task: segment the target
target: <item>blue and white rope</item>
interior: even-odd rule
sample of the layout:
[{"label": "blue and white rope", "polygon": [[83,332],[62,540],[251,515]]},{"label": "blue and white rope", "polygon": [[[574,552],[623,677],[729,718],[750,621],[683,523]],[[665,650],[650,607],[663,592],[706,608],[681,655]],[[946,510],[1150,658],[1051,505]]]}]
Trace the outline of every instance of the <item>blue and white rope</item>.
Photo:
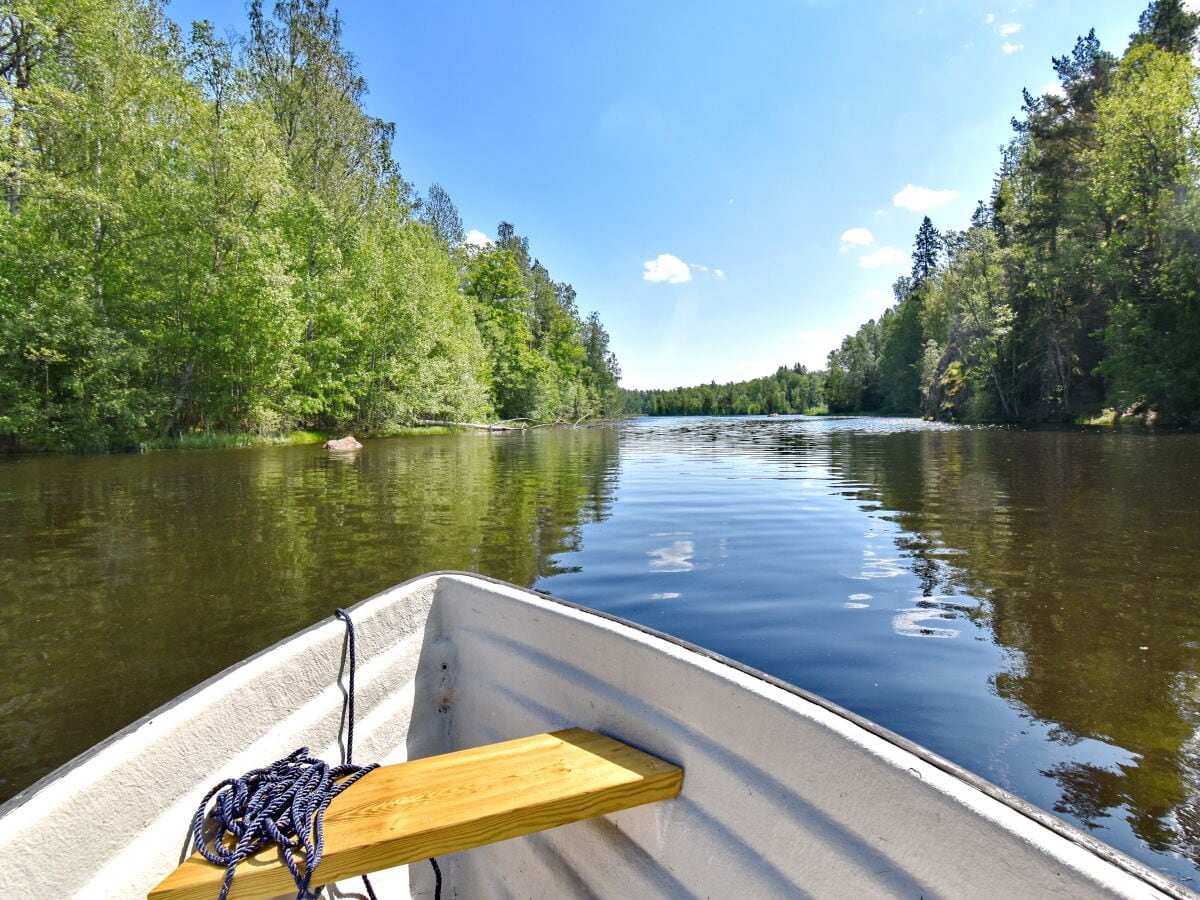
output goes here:
[{"label": "blue and white rope", "polygon": [[[235,778],[225,779],[209,791],[193,817],[192,831],[195,848],[211,862],[227,868],[218,900],[227,899],[238,863],[271,844],[277,844],[297,887],[297,900],[311,900],[319,895],[310,891],[311,879],[324,851],[323,816],[331,800],[379,764],[360,767],[352,764],[356,653],[353,624],[345,610],[337,609],[334,614],[346,623],[349,666],[345,763],[334,767],[309,755],[308,747],[301,747],[283,759]],[[374,897],[371,885],[363,876],[370,897]]]}]

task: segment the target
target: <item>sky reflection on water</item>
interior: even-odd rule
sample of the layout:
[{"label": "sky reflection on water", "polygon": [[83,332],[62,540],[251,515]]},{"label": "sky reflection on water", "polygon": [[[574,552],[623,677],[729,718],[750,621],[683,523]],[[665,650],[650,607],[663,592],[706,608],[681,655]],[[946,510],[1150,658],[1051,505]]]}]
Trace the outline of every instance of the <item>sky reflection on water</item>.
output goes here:
[{"label": "sky reflection on water", "polygon": [[[1187,535],[1200,534],[1200,436],[958,427],[890,419],[784,419],[642,420],[622,431],[620,499],[609,518],[585,528],[574,574],[541,579],[543,589],[673,632],[820,693],[925,744],[1181,879],[1193,879],[1198,852],[1197,799],[1197,613],[1193,578],[1199,552]],[[691,530],[688,571],[658,572],[652,589],[622,575],[621,559],[662,549],[650,536],[684,524]],[[681,596],[668,606],[645,601],[668,590]]]}]

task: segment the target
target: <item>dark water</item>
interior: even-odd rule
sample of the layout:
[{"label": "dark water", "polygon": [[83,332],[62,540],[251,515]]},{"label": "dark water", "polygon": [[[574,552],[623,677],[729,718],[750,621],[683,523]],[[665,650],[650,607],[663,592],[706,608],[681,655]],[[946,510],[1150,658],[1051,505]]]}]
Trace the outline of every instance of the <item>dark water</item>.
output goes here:
[{"label": "dark water", "polygon": [[617,427],[379,440],[349,458],[300,447],[89,458],[27,458],[0,461],[0,797],[8,796],[131,720],[238,659],[390,584],[433,569],[467,569],[538,588],[679,635],[815,691],[912,738],[1194,886],[1200,855],[1200,435],[944,428],[906,420],[650,419]]}]

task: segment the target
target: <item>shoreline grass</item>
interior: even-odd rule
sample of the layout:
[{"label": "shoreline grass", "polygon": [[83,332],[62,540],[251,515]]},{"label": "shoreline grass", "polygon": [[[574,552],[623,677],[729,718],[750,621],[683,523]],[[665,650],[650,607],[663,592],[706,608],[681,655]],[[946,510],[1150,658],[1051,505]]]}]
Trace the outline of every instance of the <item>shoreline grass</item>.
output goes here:
[{"label": "shoreline grass", "polygon": [[1087,426],[1113,426],[1119,423],[1121,418],[1114,408],[1106,408],[1099,413],[1093,416],[1084,416],[1076,419],[1076,424]]},{"label": "shoreline grass", "polygon": [[[164,450],[223,449],[267,446],[302,445],[322,444],[326,441],[345,436],[346,432],[324,432],[301,430],[293,430],[275,435],[238,432],[207,431],[187,433],[179,436],[149,439],[132,448],[139,452],[148,452]],[[390,428],[359,435],[363,438],[370,439],[454,433],[461,430],[450,426],[413,426]]]},{"label": "shoreline grass", "polygon": [[265,435],[243,432],[202,431],[167,437],[154,438],[141,442],[136,448],[142,452],[165,450],[222,449],[273,445],[304,444],[322,442],[329,438],[316,432],[294,431],[278,435]]}]

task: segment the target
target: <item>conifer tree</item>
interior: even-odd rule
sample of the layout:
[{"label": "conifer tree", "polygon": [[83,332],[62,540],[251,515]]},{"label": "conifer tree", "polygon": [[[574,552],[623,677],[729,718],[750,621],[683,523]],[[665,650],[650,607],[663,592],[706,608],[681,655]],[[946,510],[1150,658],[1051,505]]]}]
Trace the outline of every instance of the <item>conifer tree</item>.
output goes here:
[{"label": "conifer tree", "polygon": [[913,264],[911,276],[914,288],[918,288],[931,278],[937,270],[942,248],[942,239],[929,216],[925,216],[916,234],[912,256]]},{"label": "conifer tree", "polygon": [[1195,45],[1197,28],[1200,24],[1200,14],[1191,12],[1184,8],[1182,0],[1153,0],[1138,20],[1139,29],[1131,37],[1133,47],[1149,42],[1161,50],[1188,56]]},{"label": "conifer tree", "polygon": [[431,228],[439,239],[448,246],[455,247],[462,243],[465,236],[462,221],[458,210],[447,191],[439,184],[435,183],[430,186],[424,199],[420,205],[420,220]]}]

